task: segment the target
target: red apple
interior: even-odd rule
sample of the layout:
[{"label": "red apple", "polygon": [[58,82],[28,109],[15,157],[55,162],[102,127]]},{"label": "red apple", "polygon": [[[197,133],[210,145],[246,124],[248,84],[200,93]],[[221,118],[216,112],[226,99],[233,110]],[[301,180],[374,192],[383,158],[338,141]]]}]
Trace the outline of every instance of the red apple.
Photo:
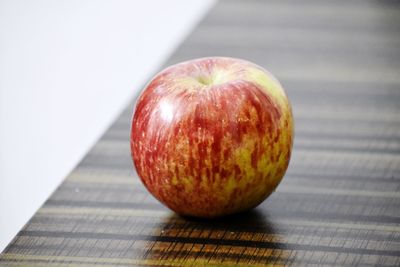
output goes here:
[{"label": "red apple", "polygon": [[200,217],[213,217],[231,214],[255,207],[273,192],[281,180],[287,168],[291,153],[293,134],[293,120],[289,101],[281,85],[272,75],[262,68],[247,61],[233,58],[213,57],[192,60],[174,65],[162,71],[154,77],[142,92],[136,103],[131,127],[131,148],[132,158],[138,174],[147,189],[160,201],[179,214]]}]

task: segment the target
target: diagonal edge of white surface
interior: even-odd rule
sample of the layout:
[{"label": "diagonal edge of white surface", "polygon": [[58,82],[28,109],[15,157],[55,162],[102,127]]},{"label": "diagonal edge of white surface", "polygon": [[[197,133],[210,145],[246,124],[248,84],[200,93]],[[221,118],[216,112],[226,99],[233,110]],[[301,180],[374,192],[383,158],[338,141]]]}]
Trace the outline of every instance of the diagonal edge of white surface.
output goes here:
[{"label": "diagonal edge of white surface", "polygon": [[30,1],[0,0],[0,253],[11,240],[85,154],[146,81],[176,48],[212,5],[214,0],[186,1],[182,0],[120,1]]}]

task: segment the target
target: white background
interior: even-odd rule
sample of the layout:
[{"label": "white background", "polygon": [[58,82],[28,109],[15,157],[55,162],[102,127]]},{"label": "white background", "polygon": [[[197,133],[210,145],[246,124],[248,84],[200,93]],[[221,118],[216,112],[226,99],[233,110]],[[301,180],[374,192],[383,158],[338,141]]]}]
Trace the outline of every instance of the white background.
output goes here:
[{"label": "white background", "polygon": [[190,31],[210,7],[213,0],[187,1],[183,0],[109,1],[56,1],[50,0],[40,1],[0,0],[0,252],[4,248],[84,155],[130,100]]}]

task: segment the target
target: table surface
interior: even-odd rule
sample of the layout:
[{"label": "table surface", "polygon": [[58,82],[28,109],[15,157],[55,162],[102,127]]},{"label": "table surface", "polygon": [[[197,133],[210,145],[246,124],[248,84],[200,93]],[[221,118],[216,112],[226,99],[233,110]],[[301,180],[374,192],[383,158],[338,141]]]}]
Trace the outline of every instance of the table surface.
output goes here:
[{"label": "table surface", "polygon": [[190,219],[179,217],[160,204],[148,193],[134,173],[129,151],[129,130],[133,104],[128,107],[76,168],[66,179],[0,256],[0,265],[15,266],[55,265],[60,266],[98,265],[107,266],[155,265],[160,266],[203,265],[263,265],[270,264],[360,266],[400,266],[400,27],[400,3],[393,1],[325,1],[309,0],[300,2],[284,0],[280,1],[222,1],[217,4],[165,65],[192,58],[213,55],[240,57],[258,63],[273,72],[283,84],[292,102],[296,128],[293,154],[287,174],[275,193],[253,211],[217,220]]}]

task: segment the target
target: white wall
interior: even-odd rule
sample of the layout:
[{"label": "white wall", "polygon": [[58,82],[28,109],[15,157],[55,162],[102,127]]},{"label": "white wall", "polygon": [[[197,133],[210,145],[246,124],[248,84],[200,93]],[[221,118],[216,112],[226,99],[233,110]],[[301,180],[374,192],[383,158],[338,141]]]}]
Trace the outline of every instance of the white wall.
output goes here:
[{"label": "white wall", "polygon": [[46,0],[40,1],[0,0],[0,252],[4,248],[78,162],[142,85],[186,36],[211,5],[213,0],[194,0],[98,1],[67,0],[63,1]]}]

